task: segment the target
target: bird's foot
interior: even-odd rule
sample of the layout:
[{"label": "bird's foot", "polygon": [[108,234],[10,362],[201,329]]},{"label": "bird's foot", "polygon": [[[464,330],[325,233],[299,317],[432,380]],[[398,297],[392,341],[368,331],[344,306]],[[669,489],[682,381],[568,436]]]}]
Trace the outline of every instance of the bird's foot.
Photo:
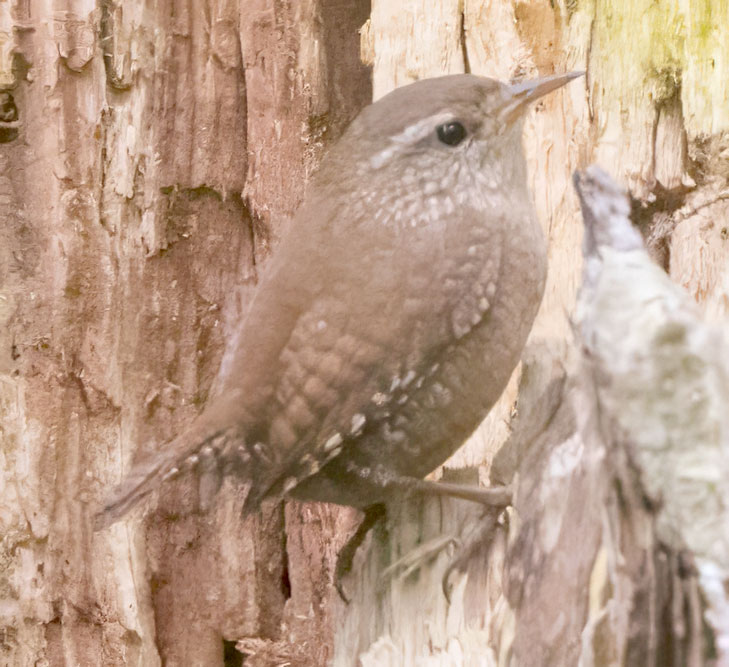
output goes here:
[{"label": "bird's foot", "polygon": [[406,576],[450,544],[455,544],[458,552],[450,562],[442,578],[441,584],[444,595],[449,604],[451,596],[450,577],[455,571],[464,569],[478,549],[487,548],[494,536],[499,519],[505,508],[512,504],[513,490],[510,485],[488,487],[488,488],[450,482],[423,480],[417,478],[390,476],[385,475],[384,486],[401,490],[408,494],[417,493],[428,495],[447,496],[479,503],[486,507],[479,529],[465,541],[453,536],[445,536],[429,541],[387,568],[383,575],[405,568],[401,576]]},{"label": "bird's foot", "polygon": [[405,578],[418,569],[425,563],[436,557],[439,553],[452,544],[460,547],[460,541],[458,537],[451,535],[444,535],[432,539],[410,550],[407,554],[390,565],[381,573],[380,578],[381,582],[394,577],[401,579]]},{"label": "bird's foot", "polygon": [[383,487],[400,491],[409,494],[435,495],[462,499],[478,503],[488,507],[503,509],[512,503],[513,492],[510,485],[501,486],[481,487],[473,485],[450,482],[426,480],[410,477],[391,475],[383,478]]},{"label": "bird's foot", "polygon": [[458,551],[447,567],[441,579],[441,585],[446,600],[450,605],[452,588],[450,584],[450,577],[456,571],[464,571],[476,553],[482,549],[487,550],[494,537],[502,510],[489,508],[485,512],[477,530],[470,535],[466,541],[459,540],[457,544]]},{"label": "bird's foot", "polygon": [[[485,522],[475,537],[464,546],[456,536],[440,536],[421,545],[387,568],[382,574],[383,580],[393,576],[405,577],[452,543],[461,548],[459,553],[448,566],[442,584],[445,596],[450,602],[450,591],[447,581],[454,570],[461,569],[476,549],[490,539],[499,517],[505,508],[511,504],[513,492],[511,486],[494,486],[488,488],[450,482],[434,481],[397,475],[383,468],[361,468],[350,465],[349,470],[386,492],[396,491],[407,496],[415,494],[445,496],[476,502],[486,507]],[[370,530],[386,513],[385,504],[379,503],[365,508],[365,516],[356,531],[340,551],[335,570],[334,584],[342,600],[348,603],[349,599],[343,585],[343,579],[351,570],[356,552]]]},{"label": "bird's foot", "polygon": [[364,467],[349,463],[347,471],[367,481],[374,486],[387,492],[395,491],[410,495],[416,493],[426,495],[432,495],[453,497],[479,503],[489,507],[504,508],[512,503],[513,490],[510,485],[483,487],[449,482],[426,480],[418,478],[398,475],[382,466]]},{"label": "bird's foot", "polygon": [[344,577],[351,571],[355,554],[369,532],[375,525],[378,521],[386,516],[386,509],[384,504],[380,503],[369,506],[363,510],[365,515],[355,532],[347,541],[338,554],[335,570],[334,580],[334,584],[340,597],[345,603],[349,603],[350,599],[344,587],[343,582]]}]

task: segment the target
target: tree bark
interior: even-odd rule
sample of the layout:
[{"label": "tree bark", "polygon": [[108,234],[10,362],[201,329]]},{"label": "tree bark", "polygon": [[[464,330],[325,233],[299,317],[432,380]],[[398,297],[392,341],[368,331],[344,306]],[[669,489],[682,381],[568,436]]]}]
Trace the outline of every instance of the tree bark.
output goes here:
[{"label": "tree bark", "polygon": [[250,521],[240,522],[235,491],[227,490],[210,513],[199,511],[190,482],[163,490],[157,508],[144,520],[132,519],[103,533],[92,533],[90,515],[139,453],[161,445],[202,409],[223,353],[286,216],[296,209],[321,150],[371,97],[368,69],[359,61],[359,29],[369,14],[368,2],[240,3],[192,0],[181,3],[59,2],[51,8],[36,2],[1,4],[3,108],[17,107],[18,118],[2,124],[1,331],[3,441],[2,534],[3,664],[64,664],[213,665],[235,660],[238,639],[300,639],[307,664],[324,664],[332,652],[332,612],[329,574],[341,531],[352,514],[323,507],[271,506]]},{"label": "tree bark", "polygon": [[[503,78],[584,69],[585,80],[551,96],[536,108],[524,135],[534,197],[550,242],[549,279],[544,303],[520,372],[482,428],[445,467],[478,466],[480,478],[515,485],[515,503],[497,528],[479,539],[458,572],[451,574],[451,604],[436,593],[451,557],[441,552],[416,571],[400,566],[406,577],[381,579],[383,570],[419,545],[465,542],[486,523],[477,510],[452,503],[429,503],[414,520],[412,506],[388,525],[389,536],[372,551],[360,588],[369,593],[378,583],[383,592],[349,608],[345,628],[336,635],[338,664],[351,664],[353,654],[365,665],[433,664],[616,665],[727,664],[726,648],[721,648],[726,595],[712,590],[727,585],[725,561],[711,583],[701,580],[700,548],[686,527],[686,513],[721,544],[729,530],[720,474],[716,495],[699,482],[711,465],[697,466],[697,460],[721,461],[729,436],[716,411],[725,399],[726,366],[716,337],[707,352],[705,386],[714,408],[692,413],[677,397],[686,397],[678,388],[697,386],[684,369],[672,368],[675,390],[664,396],[660,385],[641,384],[654,400],[631,403],[605,389],[619,383],[609,359],[603,359],[597,379],[582,351],[586,345],[574,307],[582,266],[580,247],[582,224],[571,182],[572,171],[597,161],[632,190],[632,215],[656,261],[693,295],[707,319],[727,321],[727,244],[720,240],[726,217],[726,170],[718,164],[729,120],[722,106],[727,82],[717,80],[718,55],[724,50],[729,16],[717,3],[699,2],[677,8],[645,2],[573,3],[433,2],[432,13],[450,22],[417,22],[422,2],[373,3],[366,53],[374,66],[375,96],[418,77],[465,70]],[[650,361],[665,351],[635,319],[636,349]],[[661,424],[648,441],[667,461],[649,466],[641,423]],[[639,313],[641,294],[622,283],[625,311]],[[698,497],[691,496],[667,480],[680,478]],[[379,620],[375,629],[362,621],[371,616]],[[713,433],[697,438],[691,427]],[[679,359],[696,353],[675,349]],[[698,314],[692,326],[703,327]]]},{"label": "tree bark", "polygon": [[[582,222],[571,173],[597,161],[631,191],[632,216],[655,259],[699,304],[687,331],[705,331],[702,318],[723,324],[729,308],[726,159],[729,15],[719,0],[695,0],[681,4],[619,1],[361,0],[126,2],[56,0],[51,3],[0,2],[0,532],[0,661],[4,664],[245,665],[677,665],[728,664],[718,617],[726,595],[712,590],[705,576],[706,549],[685,524],[711,517],[719,543],[727,536],[723,490],[702,495],[720,506],[688,505],[680,484],[688,441],[712,461],[729,443],[720,405],[727,396],[722,354],[691,352],[708,370],[707,413],[684,413],[683,403],[627,401],[611,357],[585,339],[585,323],[604,322],[602,311],[573,310],[582,274]],[[393,508],[360,550],[346,584],[354,599],[344,606],[331,585],[336,553],[358,521],[355,511],[316,504],[271,505],[245,523],[239,519],[240,491],[227,484],[212,509],[201,507],[193,479],[166,486],[147,510],[96,534],[90,516],[136,456],[162,445],[200,411],[213,387],[219,361],[285,221],[303,197],[306,179],[325,149],[361,107],[395,87],[423,77],[463,71],[505,79],[571,70],[586,69],[586,78],[541,101],[526,124],[525,141],[535,202],[550,243],[550,270],[545,300],[522,366],[483,426],[436,476],[515,484],[515,505],[496,521],[462,500],[414,500]],[[648,358],[662,348],[638,328],[634,347]],[[467,554],[449,575],[450,601],[440,588],[455,553]],[[626,311],[641,302],[625,287]],[[642,441],[642,423],[660,425]],[[655,464],[646,442],[664,454]],[[680,366],[672,380],[688,383]]]}]

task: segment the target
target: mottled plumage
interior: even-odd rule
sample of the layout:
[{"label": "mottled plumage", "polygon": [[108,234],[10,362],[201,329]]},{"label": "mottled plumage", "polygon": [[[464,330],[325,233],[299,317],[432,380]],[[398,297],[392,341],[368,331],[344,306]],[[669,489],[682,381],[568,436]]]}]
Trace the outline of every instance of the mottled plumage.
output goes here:
[{"label": "mottled plumage", "polygon": [[397,90],[364,110],[325,157],[263,277],[235,343],[230,346],[222,362],[217,394],[189,429],[160,449],[159,455],[137,466],[103,511],[102,522],[114,520],[166,478],[186,469],[203,468],[216,479],[229,472],[250,486],[245,509],[255,509],[264,497],[284,495],[363,507],[387,499],[389,482],[401,476],[421,478],[447,459],[479,424],[501,393],[521,353],[541,300],[546,272],[546,246],[531,203],[521,142],[521,119],[528,102],[574,78],[572,74],[511,86],[473,75],[456,75],[422,81]]}]

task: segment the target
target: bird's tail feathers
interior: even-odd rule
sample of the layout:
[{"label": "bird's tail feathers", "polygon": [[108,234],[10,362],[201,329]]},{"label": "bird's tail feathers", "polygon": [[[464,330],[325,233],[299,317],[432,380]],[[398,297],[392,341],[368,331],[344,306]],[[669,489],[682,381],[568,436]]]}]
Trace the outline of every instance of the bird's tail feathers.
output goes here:
[{"label": "bird's tail feathers", "polygon": [[235,467],[236,473],[245,475],[242,470],[250,457],[245,446],[242,430],[241,412],[231,410],[230,401],[219,400],[206,409],[182,434],[165,444],[162,451],[153,454],[136,464],[126,478],[112,494],[96,516],[94,521],[95,529],[102,529],[116,522],[165,481],[175,477],[180,473],[199,467],[202,472],[229,467]]},{"label": "bird's tail feathers", "polygon": [[184,471],[195,467],[200,458],[197,453],[212,441],[220,436],[222,432],[218,431],[199,439],[191,436],[198,429],[193,429],[193,433],[187,432],[166,444],[164,454],[156,453],[134,465],[131,471],[106,501],[103,508],[95,516],[94,526],[96,530],[106,528],[121,518],[164,482],[177,476]]},{"label": "bird's tail feathers", "polygon": [[160,462],[158,458],[150,457],[149,460],[137,464],[107,500],[102,510],[96,514],[94,522],[94,530],[101,530],[114,523],[132,509],[157,487],[159,482],[165,477],[161,472],[165,467],[165,463]]}]

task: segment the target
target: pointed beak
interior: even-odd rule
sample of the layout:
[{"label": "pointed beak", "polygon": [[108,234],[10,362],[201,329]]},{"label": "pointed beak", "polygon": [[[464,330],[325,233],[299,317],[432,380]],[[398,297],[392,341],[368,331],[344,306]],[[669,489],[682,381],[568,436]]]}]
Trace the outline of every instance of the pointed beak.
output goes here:
[{"label": "pointed beak", "polygon": [[584,75],[584,71],[576,71],[520,82],[509,87],[510,95],[501,108],[499,113],[505,124],[509,125],[522,116],[530,104],[547,94],[565,85],[574,79]]}]

